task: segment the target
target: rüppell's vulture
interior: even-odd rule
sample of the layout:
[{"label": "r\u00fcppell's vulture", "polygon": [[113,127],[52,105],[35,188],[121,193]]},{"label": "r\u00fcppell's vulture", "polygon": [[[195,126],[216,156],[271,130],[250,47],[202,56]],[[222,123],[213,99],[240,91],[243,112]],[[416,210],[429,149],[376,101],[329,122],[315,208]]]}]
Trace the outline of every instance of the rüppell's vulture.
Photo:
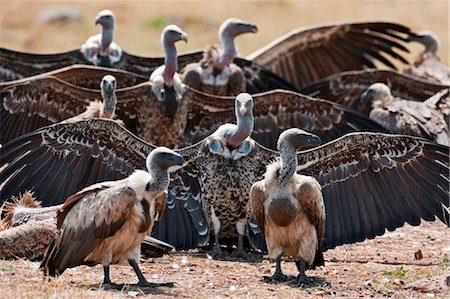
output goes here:
[{"label": "r\u00fcppell's vulture", "polygon": [[[92,118],[115,118],[117,99],[115,94],[117,83],[116,78],[110,75],[105,75],[99,84],[100,90],[97,94],[91,90],[83,88],[78,88],[55,77],[46,77],[24,82],[6,87],[0,91],[0,115],[1,137],[0,142],[4,143],[26,133],[43,126],[61,121],[66,122],[75,122],[81,120]],[[63,82],[66,84],[60,84],[57,82]]]},{"label": "r\u00fcppell's vulture", "polygon": [[176,42],[182,40],[187,43],[188,37],[186,33],[181,30],[177,25],[168,25],[163,31],[161,37],[161,42],[165,56],[164,65],[160,66],[151,74],[149,79],[152,84],[152,89],[155,96],[160,102],[164,102],[167,108],[166,113],[173,118],[177,112],[178,104],[182,99],[184,91],[184,86],[178,73],[177,52],[175,45]]},{"label": "r\u00fcppell's vulture", "polygon": [[278,139],[278,149],[281,158],[267,165],[263,179],[253,184],[250,193],[250,205],[251,213],[259,228],[264,234],[270,259],[276,260],[276,270],[273,276],[264,278],[266,282],[287,280],[281,269],[281,256],[293,257],[299,272],[296,284],[300,284],[306,282],[305,270],[307,265],[311,268],[325,264],[321,250],[321,243],[324,239],[325,233],[325,221],[326,217],[325,206],[320,184],[316,178],[295,173],[298,164],[296,151],[314,147],[320,144],[320,137],[296,128],[292,128],[283,132]]},{"label": "r\u00fcppell's vulture", "polygon": [[[100,34],[91,37],[78,49],[60,53],[43,54],[20,52],[4,48],[0,48],[0,82],[15,80],[55,70],[75,64],[87,64],[122,69],[148,78],[155,69],[164,63],[164,57],[144,57],[132,55],[123,50],[114,42],[115,18],[113,13],[109,10],[103,10],[96,17],[95,24],[99,24],[103,27]],[[184,66],[188,63],[200,60],[202,56],[202,51],[187,53],[179,58],[180,65]]]},{"label": "r\u00fcppell's vulture", "polygon": [[393,96],[409,100],[420,101],[425,101],[437,93],[444,89],[448,89],[449,85],[435,83],[421,79],[415,76],[404,74],[394,70],[387,70],[367,69],[365,70],[344,72],[332,75],[301,89],[301,93],[317,98],[325,99],[339,103],[346,107],[368,116],[372,108],[370,102],[364,103],[359,100],[361,96],[373,83],[384,83],[390,88]]},{"label": "r\u00fcppell's vulture", "polygon": [[187,85],[197,90],[214,95],[220,95],[224,96],[229,95],[235,96],[242,92],[246,92],[246,81],[243,69],[232,62],[237,55],[237,49],[235,45],[234,39],[238,36],[245,33],[256,33],[258,29],[255,25],[235,18],[231,18],[224,21],[220,27],[219,32],[219,38],[221,43],[220,47],[211,45],[206,48],[204,52],[203,57],[200,61],[187,65],[182,72],[183,82]]},{"label": "r\u00fcppell's vulture", "polygon": [[[402,226],[406,223],[419,226],[421,218],[431,222],[436,217],[448,225],[449,192],[449,147],[433,143],[416,137],[375,133],[351,133],[315,148],[299,152],[297,173],[317,178],[322,188],[327,215],[324,249],[365,240]],[[154,147],[111,120],[93,119],[75,123],[57,124],[22,136],[0,149],[0,160],[4,166],[0,171],[0,176],[3,180],[0,189],[3,198],[32,188],[45,206],[62,203],[68,196],[84,187],[97,182],[124,178],[143,165],[148,154]],[[172,174],[168,192],[168,207],[154,229],[154,236],[173,245],[178,249],[199,247],[209,241],[209,227],[202,207],[205,196],[229,197],[234,199],[233,206],[235,216],[248,199],[251,185],[263,178],[266,165],[278,157],[279,153],[266,148],[247,138],[243,146],[235,150],[225,148],[220,140],[205,139],[194,145],[178,150],[188,163],[184,168]],[[256,225],[251,225],[248,231],[251,241],[256,247],[263,248],[264,243]],[[229,158],[211,153],[211,147],[231,154]],[[229,220],[219,231],[225,233],[225,226],[230,228],[230,232],[237,234],[237,227],[229,226]],[[222,207],[214,207],[216,216],[222,217],[219,211]],[[240,216],[244,217],[245,212],[241,211]]]},{"label": "r\u00fcppell's vulture", "polygon": [[[101,182],[85,188],[67,198],[57,215],[57,222],[58,234],[49,246],[41,266],[45,275],[55,276],[63,274],[66,269],[85,264],[91,265],[102,264],[104,269],[104,277],[103,284],[116,285],[110,281],[109,266],[113,264],[128,262],[132,267],[139,279],[138,286],[155,286],[159,284],[149,283],[140,270],[138,264],[140,257],[140,245],[152,228],[154,223],[163,213],[165,206],[167,188],[170,180],[169,173],[173,167],[182,166],[185,161],[182,156],[164,147],[159,147],[150,152],[146,161],[147,171],[136,170],[129,176],[121,180]],[[161,285],[174,285],[170,283]]]},{"label": "r\u00fcppell's vulture", "polygon": [[101,10],[96,17],[95,24],[101,24],[102,29],[100,34],[90,37],[81,47],[81,51],[86,60],[95,65],[99,65],[111,67],[115,63],[116,63],[121,59],[122,51],[120,47],[114,42],[115,21],[115,17],[113,12],[109,10]]},{"label": "r\u00fcppell's vulture", "polygon": [[[224,97],[209,95],[186,87],[181,99],[177,99],[176,114],[170,113],[175,107],[162,98],[157,98],[153,92],[153,83],[146,82],[130,87],[117,89],[115,93],[117,98],[116,115],[125,125],[131,131],[152,144],[169,146],[173,148],[190,145],[208,136],[222,123],[235,120],[234,105],[235,97]],[[316,133],[325,141],[331,140],[351,131],[384,131],[382,127],[369,119],[339,105],[326,101],[318,100],[289,91],[274,90],[253,95],[256,106],[254,113],[255,119],[255,128],[253,136],[260,143],[271,148],[276,148],[277,137],[284,129],[294,126]],[[32,78],[19,80],[16,84],[7,84],[0,92],[0,122],[1,142],[4,143],[27,132],[58,122],[82,113],[85,107],[93,101],[102,99],[100,91],[78,87],[57,77],[39,75]],[[83,72],[84,76],[88,77],[89,72]]]},{"label": "r\u00fcppell's vulture", "polygon": [[445,112],[440,109],[439,104],[442,101],[448,109],[447,103],[450,100],[448,95],[449,89],[445,89],[423,102],[407,100],[399,98],[393,96],[389,87],[383,83],[373,83],[361,96],[361,101],[371,103],[372,109],[370,112],[369,117],[390,131],[396,133],[416,136],[428,139],[444,145],[449,145],[449,135],[448,128],[449,124],[445,120]]},{"label": "r\u00fcppell's vulture", "polygon": [[405,68],[403,72],[420,77],[424,79],[443,84],[450,85],[450,68],[442,62],[437,53],[441,44],[440,40],[434,33],[427,31],[423,31],[414,36],[409,37],[408,41],[416,41],[424,45],[425,47],[424,51],[417,57],[413,63]]},{"label": "r\u00fcppell's vulture", "polygon": [[345,23],[322,24],[298,28],[289,32],[249,55],[246,58],[274,72],[287,80],[295,86],[300,88],[333,74],[353,70],[360,70],[365,68],[386,67],[395,69],[400,65],[408,64],[407,55],[410,52],[408,48],[408,38],[416,35],[410,28],[396,23],[380,22],[343,22]]},{"label": "r\u00fcppell's vulture", "polygon": [[[3,208],[4,212],[4,216],[0,223],[0,259],[13,259],[24,258],[30,260],[41,260],[46,250],[51,242],[55,237],[57,233],[56,218],[57,211],[62,207],[62,204],[48,207],[42,207],[40,202],[33,196],[33,192],[26,191],[17,198],[13,196],[11,200],[5,203]],[[147,235],[145,239],[141,244],[141,254],[145,257],[160,257],[174,249],[173,246]]]}]

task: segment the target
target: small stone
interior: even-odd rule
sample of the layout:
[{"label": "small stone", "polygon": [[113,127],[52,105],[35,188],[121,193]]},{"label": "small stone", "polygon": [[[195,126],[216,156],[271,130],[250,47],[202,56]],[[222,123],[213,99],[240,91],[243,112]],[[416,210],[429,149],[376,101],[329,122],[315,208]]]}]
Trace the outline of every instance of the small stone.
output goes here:
[{"label": "small stone", "polygon": [[172,270],[173,269],[179,269],[180,267],[178,264],[174,263],[171,265]]},{"label": "small stone", "polygon": [[236,291],[237,288],[235,287],[237,286],[231,285],[229,288],[230,291],[232,292]]},{"label": "small stone", "polygon": [[138,294],[139,296],[139,292],[137,291],[130,291],[126,294],[132,297],[137,297]]}]

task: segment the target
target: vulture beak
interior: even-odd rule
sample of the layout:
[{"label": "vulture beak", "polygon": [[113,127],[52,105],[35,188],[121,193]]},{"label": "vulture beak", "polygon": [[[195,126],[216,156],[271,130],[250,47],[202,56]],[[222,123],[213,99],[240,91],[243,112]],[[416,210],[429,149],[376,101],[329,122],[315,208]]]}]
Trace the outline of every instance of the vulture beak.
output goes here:
[{"label": "vulture beak", "polygon": [[188,37],[186,33],[181,33],[181,38],[179,39],[185,41],[185,43],[188,43]]},{"label": "vulture beak", "polygon": [[239,114],[240,112],[241,116],[244,116],[246,114],[247,110],[245,107],[246,106],[241,106],[239,109]]},{"label": "vulture beak", "polygon": [[255,33],[259,32],[258,31],[258,29],[256,25],[254,24],[250,24],[250,32]]},{"label": "vulture beak", "polygon": [[173,164],[173,165],[168,168],[168,172],[171,173],[176,171],[180,169],[186,165],[187,163],[183,156],[179,154],[173,154],[172,160]]},{"label": "vulture beak", "polygon": [[370,101],[370,99],[373,97],[369,94],[373,91],[369,90],[367,90],[363,92],[360,97],[360,102],[363,103]]},{"label": "vulture beak", "polygon": [[321,144],[321,138],[318,136],[314,134],[310,134],[306,139],[306,141],[312,145],[317,146]]},{"label": "vulture beak", "polygon": [[102,16],[97,16],[95,21],[95,25],[101,24],[100,23],[100,19],[101,21]]}]

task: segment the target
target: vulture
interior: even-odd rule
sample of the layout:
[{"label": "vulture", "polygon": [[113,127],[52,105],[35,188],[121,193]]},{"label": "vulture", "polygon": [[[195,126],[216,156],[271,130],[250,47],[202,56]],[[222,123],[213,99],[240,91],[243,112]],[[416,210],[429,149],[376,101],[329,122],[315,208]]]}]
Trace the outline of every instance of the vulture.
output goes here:
[{"label": "vulture", "polygon": [[[45,77],[23,82],[19,84],[6,87],[0,91],[0,114],[1,136],[0,143],[4,143],[25,133],[46,125],[60,121],[67,122],[73,122],[84,119],[95,118],[115,118],[117,99],[115,94],[117,85],[116,77],[109,75],[105,75],[100,82],[100,92],[96,93],[92,93],[89,89],[79,88],[81,92],[73,94],[75,98],[71,100],[65,96],[69,90],[76,88],[72,84],[66,83],[66,85],[55,84],[51,85],[51,82],[64,82],[55,77]],[[82,113],[83,104],[86,110]],[[103,102],[98,101],[99,97]],[[92,102],[90,99],[96,99]]]},{"label": "vulture", "polygon": [[108,10],[103,10],[98,13],[94,24],[101,24],[102,30],[100,34],[90,37],[81,47],[81,52],[86,60],[95,65],[111,66],[121,60],[122,49],[114,42],[115,17],[112,11]]},{"label": "vulture", "polygon": [[413,63],[405,68],[403,72],[420,77],[424,79],[443,84],[450,85],[450,68],[442,62],[437,53],[441,44],[440,40],[434,33],[427,31],[423,31],[414,36],[410,36],[408,40],[419,42],[425,46],[424,52],[419,55]]},{"label": "vulture", "polygon": [[287,80],[299,89],[311,83],[336,73],[353,70],[383,66],[396,69],[398,65],[405,65],[409,63],[406,58],[409,51],[408,47],[409,38],[417,36],[409,28],[399,24],[383,22],[364,22],[360,23],[344,22],[345,23],[323,24],[298,28],[291,31],[280,37],[263,47],[250,54],[246,58],[272,71]]},{"label": "vulture", "polygon": [[[449,139],[448,124],[444,118],[444,114],[439,108],[439,103],[446,93],[447,102],[450,100],[448,96],[448,88],[442,91],[423,102],[407,100],[393,97],[390,89],[385,83],[373,83],[361,96],[361,101],[371,103],[372,107],[369,117],[392,132],[416,136],[426,138],[438,143],[449,146]],[[448,109],[448,102],[446,106]]]},{"label": "vulture", "polygon": [[[166,193],[169,182],[169,172],[180,166],[185,162],[182,156],[164,147],[159,147],[150,152],[146,160],[147,171],[141,170],[136,170],[130,175],[122,180],[101,182],[87,187],[68,197],[64,204],[59,210],[57,216],[57,235],[49,246],[41,265],[45,275],[54,276],[63,274],[66,269],[84,264],[91,265],[102,264],[104,271],[103,284],[115,286],[111,281],[109,273],[109,265],[128,261],[138,277],[138,286],[154,286],[159,285],[149,283],[140,270],[138,264],[140,257],[140,245],[155,222],[165,209]],[[170,283],[162,285],[174,285]]]},{"label": "vulture", "polygon": [[[199,141],[213,132],[222,123],[234,120],[234,105],[235,97],[223,97],[205,94],[186,86],[181,100],[177,101],[177,111],[173,116],[167,112],[175,107],[169,103],[157,98],[153,92],[153,83],[145,82],[137,85],[116,90],[117,105],[115,113],[128,129],[150,143],[176,148]],[[0,142],[4,143],[27,132],[58,122],[82,113],[84,108],[93,101],[102,99],[101,91],[78,87],[57,77],[39,75],[28,79],[23,79],[14,84],[4,84],[3,90],[0,84]],[[257,104],[254,112],[256,125],[253,136],[260,143],[271,148],[275,148],[278,135],[285,129],[294,126],[299,127],[317,134],[324,140],[328,141],[351,131],[359,130],[370,131],[385,131],[382,127],[366,117],[328,101],[318,100],[290,91],[275,90],[252,95]],[[92,70],[94,77],[98,79],[100,72]],[[83,72],[83,76],[88,77],[90,72]],[[120,80],[116,83],[120,86]]]},{"label": "vulture", "polygon": [[[25,191],[24,194],[20,194],[18,199],[13,196],[11,201],[6,202],[3,208],[5,211],[5,216],[0,222],[0,259],[10,259],[25,258],[29,260],[38,260],[42,258],[47,248],[57,233],[56,222],[56,215],[62,204],[43,208],[40,201],[33,197],[33,192]],[[146,235],[145,239],[141,244],[141,254],[145,257],[160,257],[174,249],[171,245]]]},{"label": "vulture", "polygon": [[203,53],[203,57],[199,62],[188,64],[182,71],[183,82],[187,85],[197,90],[214,95],[230,95],[235,96],[242,92],[246,92],[245,74],[241,67],[232,62],[237,54],[237,50],[234,41],[235,37],[245,33],[256,33],[258,29],[256,25],[235,18],[231,18],[224,21],[220,27],[219,32],[219,38],[221,42],[221,47],[213,46],[208,46]]},{"label": "vulture", "polygon": [[[298,152],[297,173],[315,178],[321,185],[327,216],[323,250],[330,249],[342,244],[358,242],[384,234],[387,229],[391,231],[406,224],[419,225],[422,219],[432,221],[438,218],[449,226],[449,148],[417,137],[370,132],[353,132],[317,147]],[[23,135],[0,148],[1,176],[0,193],[3,199],[32,187],[37,197],[42,199],[44,206],[62,203],[68,196],[89,185],[107,180],[123,179],[144,165],[146,157],[155,147],[136,136],[115,121],[104,119],[92,119],[71,123],[60,123]],[[242,233],[250,189],[253,184],[263,178],[267,164],[277,159],[279,153],[263,146],[247,137],[237,149],[230,147],[221,139],[207,137],[196,144],[177,150],[187,161],[187,166],[171,174],[166,211],[153,229],[153,236],[173,245],[178,249],[195,248],[208,242],[210,229],[204,210],[204,198],[214,197],[218,200],[232,198],[230,220],[226,220],[220,229],[220,233],[237,235],[237,227],[230,224],[237,219]],[[251,220],[245,230],[251,243],[261,249],[264,245],[261,233]],[[223,211],[227,211],[226,206],[213,207],[215,216],[220,219],[226,219]]]},{"label": "vulture", "polygon": [[152,90],[155,96],[160,102],[164,102],[166,106],[166,112],[169,116],[174,117],[177,111],[178,106],[178,102],[182,100],[184,90],[184,86],[178,73],[177,72],[178,67],[177,58],[177,53],[175,45],[175,42],[183,40],[187,43],[188,38],[186,33],[181,30],[177,25],[168,25],[163,31],[161,37],[161,41],[165,56],[164,65],[160,66],[151,74],[149,79],[152,84]]},{"label": "vulture", "polygon": [[325,207],[320,184],[316,178],[295,173],[298,164],[296,151],[314,147],[320,144],[320,137],[296,128],[292,128],[283,132],[278,139],[278,149],[281,158],[268,165],[263,179],[253,184],[250,191],[250,203],[251,213],[260,230],[264,232],[270,259],[276,260],[276,269],[273,276],[264,278],[266,282],[274,281],[282,281],[288,279],[281,271],[281,256],[292,256],[295,262],[299,272],[296,283],[301,284],[306,281],[305,270],[307,265],[311,268],[325,264],[321,250],[321,244],[325,235],[325,222],[326,218]]},{"label": "vulture", "polygon": [[365,70],[344,72],[332,75],[319,81],[313,83],[301,89],[301,93],[312,97],[325,99],[342,104],[342,105],[366,115],[369,115],[371,108],[371,103],[362,103],[360,100],[361,95],[373,84],[378,82],[386,84],[392,91],[393,96],[405,99],[419,101],[425,101],[437,93],[444,89],[448,89],[450,85],[430,82],[411,75],[401,73],[394,70],[387,70],[367,69]]}]

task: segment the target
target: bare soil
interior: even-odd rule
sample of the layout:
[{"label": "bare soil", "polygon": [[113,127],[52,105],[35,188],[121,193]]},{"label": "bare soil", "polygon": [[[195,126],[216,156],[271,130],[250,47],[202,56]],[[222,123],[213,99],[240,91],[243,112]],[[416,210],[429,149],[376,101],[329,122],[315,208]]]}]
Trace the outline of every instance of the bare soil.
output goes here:
[{"label": "bare soil", "polygon": [[[47,281],[39,269],[39,263],[22,260],[14,261],[0,261],[0,298],[119,298],[142,297],[168,298],[172,297],[189,298],[268,298],[341,297],[383,297],[408,298],[427,297],[450,298],[450,261],[450,230],[440,222],[426,222],[418,227],[406,226],[393,232],[389,232],[380,237],[360,243],[340,246],[325,253],[326,265],[315,270],[306,271],[313,280],[312,285],[293,287],[286,283],[267,284],[263,281],[262,276],[273,274],[275,264],[258,253],[252,253],[250,261],[244,261],[229,257],[218,260],[211,259],[206,253],[199,251],[177,252],[167,256],[142,262],[141,267],[148,280],[152,282],[177,282],[173,288],[163,287],[147,289],[140,289],[129,285],[138,282],[131,266],[111,266],[112,281],[126,284],[121,291],[103,289],[99,283],[102,279],[103,272],[101,266],[90,267],[82,266],[68,270],[58,278]],[[297,274],[295,264],[287,259],[282,264],[284,273],[293,279]]]}]

